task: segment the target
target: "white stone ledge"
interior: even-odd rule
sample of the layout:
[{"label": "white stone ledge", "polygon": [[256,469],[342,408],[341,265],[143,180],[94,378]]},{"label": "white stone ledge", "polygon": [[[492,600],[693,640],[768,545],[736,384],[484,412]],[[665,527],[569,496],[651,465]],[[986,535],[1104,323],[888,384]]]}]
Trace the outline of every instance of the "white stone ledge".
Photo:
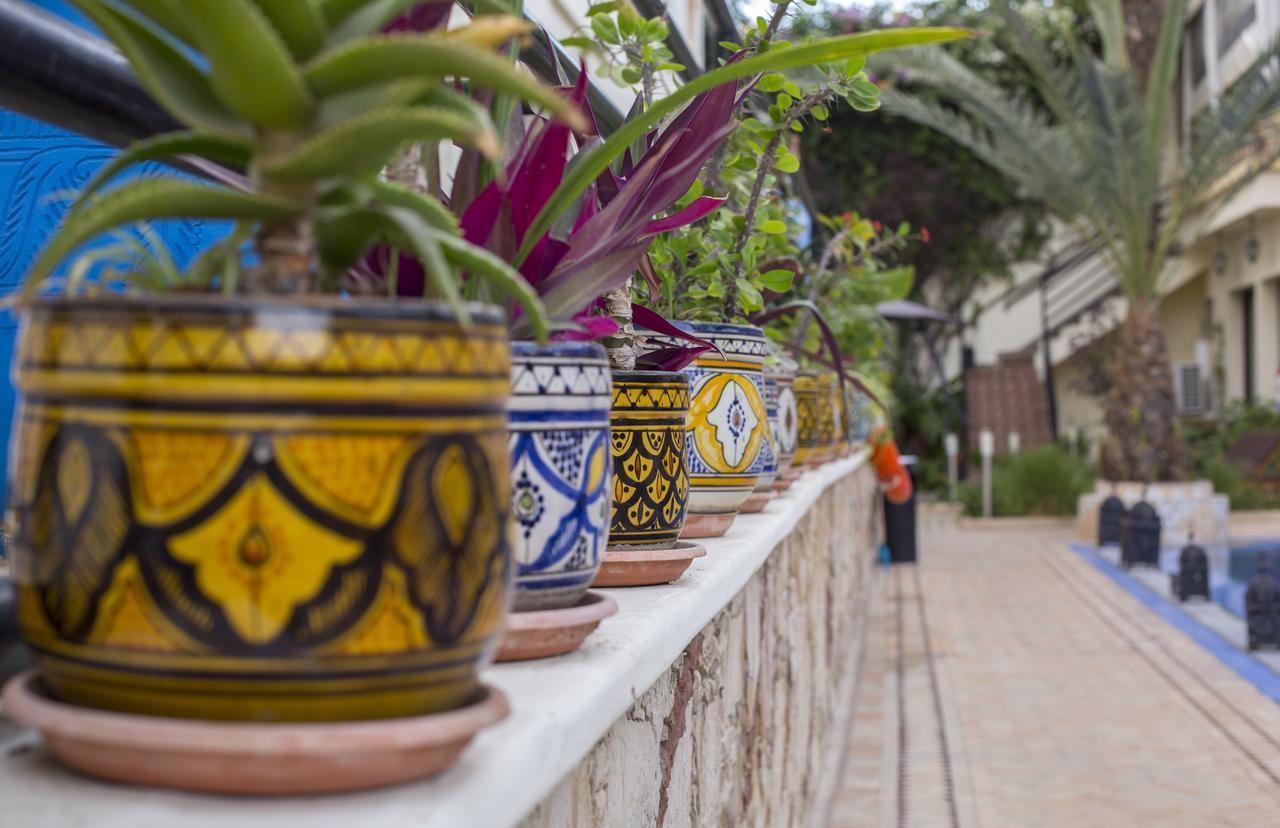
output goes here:
[{"label": "white stone ledge", "polygon": [[670,586],[607,590],[619,603],[620,613],[606,620],[579,651],[556,659],[493,666],[483,677],[507,693],[513,711],[508,719],[480,735],[451,770],[435,779],[367,792],[319,797],[243,798],[209,796],[121,786],[90,780],[62,769],[38,747],[38,737],[0,718],[0,822],[17,826],[119,828],[280,828],[392,828],[500,828],[517,824],[585,758],[597,742],[678,659],[686,646],[743,588],[826,489],[865,464],[864,452],[808,472],[761,514],[740,516],[726,537],[705,541],[709,556],[697,560],[679,582]]}]

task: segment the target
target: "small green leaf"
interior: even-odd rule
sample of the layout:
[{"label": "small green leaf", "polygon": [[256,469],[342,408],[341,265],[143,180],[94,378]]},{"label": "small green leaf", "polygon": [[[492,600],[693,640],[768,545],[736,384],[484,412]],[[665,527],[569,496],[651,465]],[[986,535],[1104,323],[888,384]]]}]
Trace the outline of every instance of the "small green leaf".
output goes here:
[{"label": "small green leaf", "polygon": [[621,35],[616,24],[612,18],[601,16],[591,17],[590,25],[593,31],[599,40],[605,43],[616,45],[621,43]]},{"label": "small green leaf", "polygon": [[789,174],[793,174],[799,170],[800,166],[798,158],[794,155],[788,152],[787,154],[778,158],[775,162],[775,169],[780,172]]},{"label": "small green leaf", "polygon": [[171,179],[139,179],[131,181],[77,206],[42,251],[30,271],[31,282],[43,278],[73,249],[107,230],[136,222],[170,218],[209,219],[232,219],[244,221],[283,219],[296,215],[301,209],[300,205],[277,198]]},{"label": "small green leaf", "polygon": [[851,83],[852,89],[858,94],[869,97],[878,97],[881,90],[877,85],[866,80],[856,79]]},{"label": "small green leaf", "polygon": [[588,16],[592,16],[603,13],[611,12],[617,9],[617,3],[613,0],[607,0],[607,2],[595,3],[589,6],[586,13]]},{"label": "small green leaf", "polygon": [[763,308],[763,297],[760,291],[751,282],[744,278],[740,278],[735,281],[738,289],[738,300],[740,308],[744,311],[750,312]]},{"label": "small green leaf", "polygon": [[788,269],[773,269],[761,274],[758,279],[761,286],[776,293],[784,293],[792,289],[795,273]]},{"label": "small green leaf", "polygon": [[850,58],[845,65],[845,72],[846,76],[855,76],[862,72],[866,64],[866,54],[861,54]]},{"label": "small green leaf", "polygon": [[794,102],[794,100],[789,94],[785,93],[779,93],[776,97],[776,105],[780,110],[784,111],[790,108]]},{"label": "small green leaf", "polygon": [[735,159],[726,165],[732,169],[743,171],[752,171],[756,169],[757,163],[754,158],[747,156],[742,156]]},{"label": "small green leaf", "polygon": [[785,76],[780,73],[771,73],[763,76],[756,85],[756,89],[762,92],[769,93],[780,91],[787,83]]},{"label": "small green leaf", "polygon": [[785,234],[787,231],[787,226],[785,222],[775,219],[768,219],[758,223],[756,229],[763,233],[772,235]]},{"label": "small green leaf", "polygon": [[669,29],[666,23],[660,17],[649,20],[646,29],[646,33],[648,38],[653,41],[665,41],[669,35]]},{"label": "small green leaf", "polygon": [[562,38],[560,43],[565,46],[581,49],[588,49],[592,48],[596,45],[594,41],[586,37],[575,37]]},{"label": "small green leaf", "polygon": [[633,67],[626,67],[621,70],[620,76],[625,83],[633,85],[638,84],[642,81],[642,76],[641,72]]},{"label": "small green leaf", "polygon": [[722,48],[728,51],[735,52],[741,51],[742,47],[741,45],[731,41],[719,41],[718,45]]},{"label": "small green leaf", "polygon": [[685,71],[687,67],[683,64],[674,62],[664,62],[656,66],[657,71],[670,71],[681,72]]},{"label": "small green leaf", "polygon": [[804,132],[804,126],[803,122],[798,120],[791,123],[790,128],[793,132],[800,133]]},{"label": "small green leaf", "polygon": [[817,104],[812,107],[810,111],[814,118],[819,121],[826,121],[829,117],[829,110],[825,105]]},{"label": "small green leaf", "polygon": [[797,100],[803,98],[804,94],[800,88],[796,83],[788,81],[782,89]]}]

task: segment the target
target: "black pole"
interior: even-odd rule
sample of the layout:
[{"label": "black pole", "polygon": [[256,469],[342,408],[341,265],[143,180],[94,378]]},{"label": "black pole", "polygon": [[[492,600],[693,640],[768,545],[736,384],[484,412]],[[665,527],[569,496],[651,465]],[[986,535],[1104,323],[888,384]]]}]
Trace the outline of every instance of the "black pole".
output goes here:
[{"label": "black pole", "polygon": [[159,107],[140,85],[123,57],[105,41],[46,11],[19,0],[0,0],[0,106],[120,148],[138,139],[179,128],[178,123]]}]

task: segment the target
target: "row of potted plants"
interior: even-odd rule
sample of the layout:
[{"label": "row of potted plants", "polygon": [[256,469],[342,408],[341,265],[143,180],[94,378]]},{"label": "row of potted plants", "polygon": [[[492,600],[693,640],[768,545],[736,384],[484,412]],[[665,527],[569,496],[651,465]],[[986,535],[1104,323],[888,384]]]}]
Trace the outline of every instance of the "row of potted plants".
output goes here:
[{"label": "row of potted plants", "polygon": [[[451,5],[359,0],[223,0],[215,8],[153,0],[73,0],[129,60],[144,86],[185,128],[132,146],[87,184],[32,270],[32,295],[81,245],[112,229],[170,218],[229,219],[233,231],[182,270],[163,251],[111,244],[78,254],[59,274],[57,295],[28,302],[14,370],[21,393],[12,474],[13,555],[21,624],[39,671],[9,687],[7,708],[48,731],[79,715],[49,743],[70,764],[104,776],[224,790],[309,790],[391,781],[437,770],[506,704],[478,678],[501,637],[513,593],[516,611],[574,607],[614,553],[616,579],[687,538],[722,534],[748,499],[787,486],[789,465],[823,462],[856,439],[838,348],[817,358],[830,372],[802,372],[759,324],[814,305],[765,307],[801,273],[775,180],[796,164],[785,138],[839,97],[865,109],[876,102],[861,65],[870,51],[962,37],[958,30],[889,30],[789,45],[776,40],[787,2],[721,66],[677,88],[659,50],[662,26],[618,5],[592,11],[597,45],[620,47],[619,76],[639,86],[638,106],[612,136],[599,136],[586,103],[586,79],[553,91],[513,64],[511,43],[529,32],[524,20],[479,9],[466,26],[444,29]],[[450,724],[452,753],[429,741],[335,784],[331,757],[291,755],[292,783],[252,762],[192,774],[192,764],[123,761],[92,738],[110,712],[131,714],[129,734],[153,733],[157,717],[269,724],[280,735],[295,723],[471,717],[464,737]],[[215,170],[218,183],[175,178],[113,179],[135,163],[197,155]],[[441,162],[448,145],[461,149],[450,178]],[[697,549],[673,557],[680,572]]]}]

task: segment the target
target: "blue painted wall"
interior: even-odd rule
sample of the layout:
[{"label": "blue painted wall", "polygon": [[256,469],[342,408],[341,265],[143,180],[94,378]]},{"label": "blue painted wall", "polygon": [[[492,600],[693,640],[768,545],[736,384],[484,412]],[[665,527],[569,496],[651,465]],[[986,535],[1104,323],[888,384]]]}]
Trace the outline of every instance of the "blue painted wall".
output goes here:
[{"label": "blue painted wall", "polygon": [[[8,294],[20,286],[28,268],[49,234],[58,226],[67,208],[66,200],[54,196],[80,188],[96,169],[116,152],[112,148],[0,108],[0,293]],[[15,397],[9,370],[18,320],[11,311],[0,311],[0,447],[6,467]],[[193,254],[228,231],[223,223],[195,222],[160,223],[155,228],[178,263],[188,262]],[[83,18],[63,0],[27,0],[89,29]],[[155,174],[164,168],[154,165],[140,169],[142,176]],[[0,476],[0,497],[7,492],[5,476]]]}]

